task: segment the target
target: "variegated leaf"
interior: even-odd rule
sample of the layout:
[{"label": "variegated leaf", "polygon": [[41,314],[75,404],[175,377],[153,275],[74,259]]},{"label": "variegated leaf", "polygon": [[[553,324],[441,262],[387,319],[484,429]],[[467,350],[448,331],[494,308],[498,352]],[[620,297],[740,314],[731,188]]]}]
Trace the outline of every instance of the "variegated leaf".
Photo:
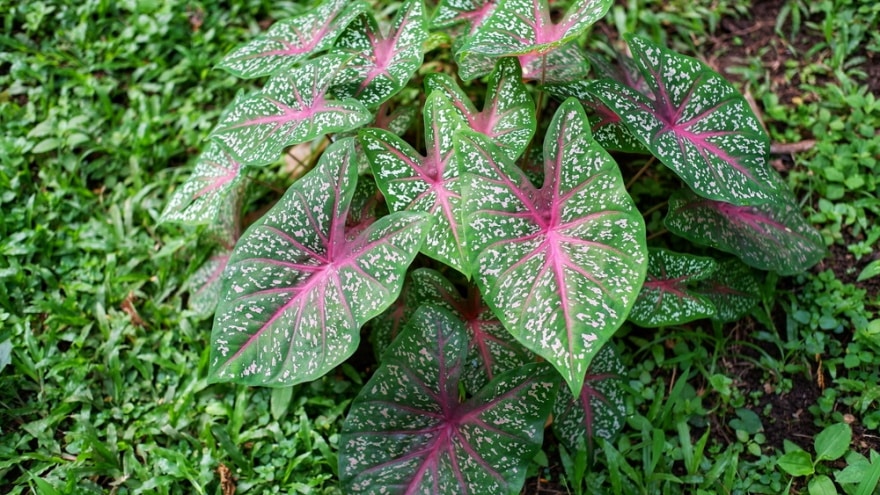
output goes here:
[{"label": "variegated leaf", "polygon": [[392,211],[419,211],[431,213],[436,220],[422,249],[423,253],[456,269],[466,275],[470,274],[466,245],[463,236],[461,220],[459,174],[457,166],[452,158],[453,148],[452,138],[455,131],[466,125],[463,117],[444,93],[435,92],[428,96],[424,109],[426,156],[422,156],[405,141],[392,133],[378,129],[364,129],[359,135],[360,141],[371,165],[374,176]]},{"label": "variegated leaf", "polygon": [[553,430],[556,437],[572,453],[580,448],[580,442],[583,441],[588,449],[592,450],[593,439],[597,437],[607,440],[613,439],[623,426],[626,418],[625,390],[622,382],[626,371],[612,345],[606,344],[594,358],[584,379],[584,385],[578,397],[565,393],[558,394],[553,410]]},{"label": "variegated leaf", "polygon": [[822,236],[804,219],[798,206],[789,202],[771,203],[754,206],[741,206],[701,198],[687,191],[676,191],[669,200],[669,211],[663,223],[670,231],[695,243],[710,246],[735,255],[749,265],[764,270],[774,271],[782,275],[792,275],[808,269],[824,257],[826,253]]},{"label": "variegated leaf", "polygon": [[330,48],[338,36],[350,22],[367,9],[367,5],[362,1],[338,0],[327,0],[320,5],[292,18],[277,22],[265,33],[237,48],[220,62],[219,67],[239,77],[246,78],[254,78],[277,73],[288,69],[297,63]]},{"label": "variegated leaf", "polygon": [[399,136],[403,136],[410,127],[419,113],[419,109],[417,103],[402,104],[392,111],[388,107],[387,102],[379,107],[372,126],[389,131]]},{"label": "variegated leaf", "polygon": [[407,0],[399,9],[387,33],[383,34],[372,15],[363,14],[350,24],[336,42],[336,50],[349,55],[351,59],[335,79],[333,85],[334,93],[341,96],[354,98],[369,106],[375,106],[385,101],[403,88],[421,64],[423,59],[422,45],[428,39],[427,20],[422,0]]},{"label": "variegated leaf", "polygon": [[716,309],[713,319],[723,323],[735,321],[749,314],[760,301],[760,286],[754,275],[753,270],[737,259],[733,258],[718,264],[718,268],[708,279],[701,282],[697,288],[698,292],[712,302]]},{"label": "variegated leaf", "polygon": [[186,280],[184,287],[189,291],[188,308],[198,315],[203,316],[213,315],[219,301],[222,287],[222,275],[226,267],[231,251],[223,249],[213,255]]},{"label": "variegated leaf", "polygon": [[516,60],[512,58],[500,59],[488,82],[488,87],[482,111],[478,112],[470,99],[451,77],[441,73],[429,74],[425,79],[426,91],[441,91],[449,97],[455,107],[467,121],[470,128],[491,138],[508,156],[511,160],[515,160],[524,150],[535,132],[536,124],[534,103],[526,87],[522,82],[521,70]]},{"label": "variegated leaf", "polygon": [[177,188],[168,202],[160,220],[198,225],[217,222],[219,212],[224,209],[224,204],[230,202],[239,203],[235,196],[239,194],[243,177],[241,173],[242,166],[219,143],[211,142],[198,158],[194,170],[184,184]]},{"label": "variegated leaf", "polygon": [[635,36],[626,36],[635,61],[650,87],[650,97],[611,78],[592,82],[588,89],[628,126],[631,133],[663,163],[672,169],[698,194],[707,198],[741,205],[766,203],[778,199],[778,184],[768,163],[769,139],[743,96],[722,77],[697,60],[677,53]]},{"label": "variegated leaf", "polygon": [[643,327],[656,327],[683,324],[698,319],[712,317],[715,313],[715,308],[709,299],[699,294],[695,289],[695,285],[713,274],[717,268],[716,262],[711,258],[698,256],[651,248],[649,252],[649,258],[647,276],[639,295],[629,315],[629,320]]},{"label": "variegated leaf", "polygon": [[573,40],[583,33],[594,23],[605,16],[614,0],[575,0],[558,23],[553,22],[547,0],[501,0],[491,14],[468,39],[456,59],[466,58],[471,52],[496,57],[502,56],[546,53]]},{"label": "variegated leaf", "polygon": [[357,177],[354,162],[354,139],[345,139],[333,144],[325,151],[316,167],[293,185],[276,205],[246,231],[236,246],[226,268],[221,301],[216,314],[211,340],[210,380],[260,385],[290,385],[318,378],[350,356],[358,345],[360,326],[389,306],[399,293],[406,270],[423,241],[431,221],[422,214],[400,213],[383,217],[352,240],[346,237],[346,220]]},{"label": "variegated leaf", "polygon": [[[516,56],[522,69],[522,78],[543,83],[561,83],[574,81],[589,77],[589,65],[581,48],[575,43],[569,43],[542,54],[526,54]],[[459,75],[463,80],[468,81],[489,73],[498,58],[480,54],[472,53],[458,61]]]},{"label": "variegated leaf", "polygon": [[436,10],[431,23],[434,29],[451,27],[461,23],[467,23],[469,34],[473,34],[474,30],[478,28],[497,6],[497,0],[441,0]]},{"label": "variegated leaf", "polygon": [[456,141],[456,157],[463,171],[466,231],[478,287],[500,320],[518,341],[556,366],[575,394],[579,393],[591,359],[624,321],[644,279],[647,262],[644,222],[625,189],[620,172],[612,158],[592,140],[584,111],[575,99],[563,102],[553,119],[544,140],[545,180],[539,190],[485,136],[463,130]]},{"label": "variegated leaf", "polygon": [[368,123],[372,120],[372,114],[360,103],[354,100],[334,100],[329,98],[327,91],[335,71],[348,60],[343,55],[324,55],[284,74],[273,76],[260,92],[252,96],[237,100],[210,137],[222,143],[236,160],[245,165],[261,165],[275,162],[286,146],[308,141],[327,133],[351,130]]},{"label": "variegated leaf", "polygon": [[443,308],[427,305],[419,309],[405,329],[384,355],[382,364],[355,400],[344,425],[340,440],[339,465],[340,476],[349,493],[430,494],[518,494],[523,484],[528,463],[541,446],[544,426],[558,387],[558,378],[547,364],[531,364],[498,376],[470,399],[461,400],[459,385],[466,358],[468,337],[464,324]]}]

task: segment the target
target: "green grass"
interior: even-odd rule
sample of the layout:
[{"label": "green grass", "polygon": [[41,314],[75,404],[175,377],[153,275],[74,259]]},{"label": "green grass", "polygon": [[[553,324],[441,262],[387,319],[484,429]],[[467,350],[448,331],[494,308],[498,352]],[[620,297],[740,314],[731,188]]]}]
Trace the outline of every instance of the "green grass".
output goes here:
[{"label": "green grass", "polygon": [[[297,2],[142,1],[59,0],[0,3],[0,173],[0,468],[0,493],[221,493],[221,470],[228,468],[240,493],[337,493],[335,447],[345,408],[357,391],[360,371],[347,366],[312,384],[277,391],[206,383],[210,321],[186,309],[185,281],[214,249],[205,233],[156,224],[171,191],[183,181],[223,107],[247,84],[211,68],[223,54],[267,25],[302,8]],[[786,175],[810,219],[823,234],[834,258],[850,255],[849,266],[832,265],[798,277],[765,280],[762,306],[745,325],[716,328],[703,323],[651,332],[625,328],[617,339],[629,367],[630,415],[625,432],[613,442],[600,443],[595,462],[559,452],[550,442],[531,472],[585,493],[781,493],[789,484],[806,493],[806,478],[794,479],[776,464],[783,451],[771,446],[767,434],[779,419],[766,406],[768,397],[782,397],[804,383],[815,384],[820,364],[826,387],[805,414],[817,431],[833,424],[854,421],[856,435],[879,435],[880,298],[871,279],[856,280],[863,269],[880,256],[880,206],[877,179],[880,174],[880,104],[864,85],[867,54],[880,52],[878,8],[871,3],[830,0],[819,3],[789,1],[778,26],[786,39],[795,30],[821,41],[809,56],[793,56],[785,72],[800,75],[803,104],[793,105],[772,93],[772,81],[756,60],[734,72],[759,103],[774,142],[817,141],[811,149],[797,154]],[[676,49],[699,54],[720,23],[717,12],[746,17],[750,9],[743,2],[661,2],[634,0],[616,5],[607,22],[664,39]],[[850,451],[844,464],[869,470],[873,464]],[[842,465],[821,465],[821,473],[835,480]],[[744,379],[743,370],[760,379],[758,387]]]}]

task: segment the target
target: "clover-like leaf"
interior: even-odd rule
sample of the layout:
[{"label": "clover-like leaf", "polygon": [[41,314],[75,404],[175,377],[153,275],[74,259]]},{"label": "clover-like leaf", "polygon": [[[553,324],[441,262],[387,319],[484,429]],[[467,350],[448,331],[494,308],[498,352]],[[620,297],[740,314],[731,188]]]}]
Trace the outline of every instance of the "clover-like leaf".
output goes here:
[{"label": "clover-like leaf", "polygon": [[517,494],[523,485],[527,464],[541,446],[544,426],[558,387],[558,378],[550,367],[542,363],[531,364],[498,376],[470,399],[463,400],[458,390],[468,349],[468,335],[463,323],[441,307],[425,305],[417,311],[405,329],[384,355],[382,364],[352,404],[340,438],[339,467],[340,477],[350,493],[431,494]]},{"label": "clover-like leaf", "polygon": [[673,252],[663,249],[650,249],[647,276],[639,295],[629,315],[629,320],[643,327],[655,327],[682,324],[701,318],[707,318],[715,314],[715,309],[711,301],[694,290],[696,284],[712,275],[717,268],[716,262],[711,258]]},{"label": "clover-like leaf", "polygon": [[302,14],[276,23],[265,33],[237,48],[220,62],[218,66],[239,77],[246,78],[255,78],[280,72],[288,69],[297,63],[330,48],[343,30],[352,20],[367,9],[367,5],[362,1],[338,0],[327,0],[318,6],[308,10]]},{"label": "clover-like leaf", "polygon": [[220,299],[222,286],[222,275],[227,265],[231,251],[223,249],[212,256],[187,279],[184,286],[189,291],[188,308],[198,315],[203,316],[213,315]]},{"label": "clover-like leaf", "polygon": [[443,92],[433,92],[428,98],[424,107],[426,156],[422,156],[405,141],[392,133],[378,129],[364,129],[359,135],[362,147],[370,163],[374,176],[392,211],[419,211],[431,213],[436,220],[422,249],[423,253],[469,275],[468,258],[461,220],[459,173],[453,158],[453,133],[465,125],[465,119]]},{"label": "clover-like leaf", "polygon": [[594,437],[610,440],[621,430],[626,417],[625,392],[622,381],[626,371],[613,347],[609,344],[602,348],[591,363],[584,380],[584,385],[578,397],[565,393],[558,394],[553,410],[553,430],[556,437],[570,451],[577,451],[581,440],[585,440],[586,446],[591,450]]},{"label": "clover-like leaf", "polygon": [[700,294],[711,301],[716,310],[712,318],[723,323],[735,321],[750,313],[753,308],[760,302],[760,287],[753,273],[752,269],[736,258],[732,258],[718,263],[718,269],[708,278],[700,282],[695,290]]},{"label": "clover-like leaf", "polygon": [[243,178],[241,173],[242,165],[233,158],[219,143],[211,142],[198,158],[193,172],[183,184],[175,190],[162,213],[161,221],[170,221],[197,225],[218,222],[218,215],[228,202],[237,202],[236,195],[240,193],[239,189]]},{"label": "clover-like leaf", "polygon": [[612,4],[612,0],[575,0],[558,23],[553,22],[547,0],[501,0],[495,9],[466,41],[456,57],[459,60],[467,57],[470,52],[496,57],[514,55],[546,53],[575,39],[594,23],[605,15]]},{"label": "clover-like leaf", "polygon": [[673,170],[698,194],[707,198],[737,204],[757,204],[774,200],[779,194],[774,172],[768,165],[769,139],[743,96],[721,76],[697,60],[677,53],[635,36],[626,36],[635,61],[650,89],[650,97],[614,79],[603,79],[589,84],[589,90],[626,124],[633,135],[664,164]]},{"label": "clover-like leaf", "polygon": [[212,380],[264,385],[291,385],[319,377],[351,355],[358,345],[360,326],[390,305],[399,293],[406,270],[424,239],[431,221],[424,214],[400,213],[381,218],[352,239],[347,236],[346,221],[357,178],[354,162],[354,139],[339,140],[326,150],[313,170],[293,184],[277,204],[246,231],[236,246],[226,268],[221,302],[217,310],[212,333],[210,376]]},{"label": "clover-like leaf", "polygon": [[478,112],[470,99],[451,77],[441,73],[430,74],[425,77],[425,86],[428,91],[443,91],[467,121],[470,128],[491,138],[513,160],[519,157],[530,141],[536,129],[535,106],[526,86],[522,82],[521,70],[516,60],[512,58],[504,58],[499,60],[489,79],[483,110]]},{"label": "clover-like leaf", "polygon": [[422,45],[428,38],[427,21],[422,0],[407,0],[399,9],[387,33],[383,35],[373,15],[363,14],[350,24],[336,42],[336,50],[349,55],[351,59],[335,78],[333,92],[341,97],[351,97],[369,106],[379,105],[403,88],[423,61]]},{"label": "clover-like leaf", "polygon": [[644,280],[647,261],[644,221],[625,190],[621,174],[611,156],[592,140],[584,110],[576,100],[565,100],[552,120],[544,141],[545,177],[541,189],[536,188],[486,136],[462,130],[456,142],[456,157],[463,171],[466,231],[477,284],[491,308],[518,341],[556,366],[575,394],[579,393],[591,359],[624,321]]},{"label": "clover-like leaf", "polygon": [[347,58],[341,55],[325,55],[283,74],[279,74],[271,78],[260,92],[248,97],[237,99],[210,137],[222,143],[238,162],[248,165],[262,165],[276,161],[286,146],[309,141],[324,134],[354,129],[371,121],[373,116],[362,104],[352,99],[338,100],[330,99],[327,92],[335,71],[346,62]]},{"label": "clover-like leaf", "polygon": [[783,276],[799,273],[816,264],[826,253],[821,235],[804,219],[798,206],[787,201],[753,206],[741,206],[701,198],[687,191],[676,191],[669,200],[669,211],[663,223],[670,231],[695,243],[710,246],[735,255],[748,265],[764,270],[775,271]]}]

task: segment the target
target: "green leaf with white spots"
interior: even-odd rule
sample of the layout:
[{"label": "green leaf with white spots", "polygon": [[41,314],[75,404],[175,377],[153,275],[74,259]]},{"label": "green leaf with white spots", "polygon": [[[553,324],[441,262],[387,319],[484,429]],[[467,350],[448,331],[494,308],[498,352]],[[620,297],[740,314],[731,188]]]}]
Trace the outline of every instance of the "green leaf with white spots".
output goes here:
[{"label": "green leaf with white spots", "polygon": [[582,34],[593,24],[604,17],[614,0],[575,0],[557,23],[553,22],[547,0],[501,0],[493,11],[466,41],[457,56],[457,60],[464,59],[472,53],[498,57],[502,56],[547,53],[573,40]]},{"label": "green leaf with white spots", "polygon": [[553,410],[553,430],[556,437],[570,451],[577,451],[580,441],[585,440],[588,448],[592,450],[594,437],[611,441],[621,429],[626,419],[626,409],[625,398],[627,393],[624,389],[623,379],[626,375],[626,370],[612,345],[607,344],[598,353],[591,363],[584,380],[584,385],[578,397],[565,393],[558,394]]},{"label": "green leaf with white spots", "polygon": [[741,206],[701,198],[687,191],[676,191],[669,200],[669,210],[664,222],[670,231],[695,243],[709,246],[736,255],[749,266],[788,275],[800,273],[818,263],[826,254],[822,236],[804,219],[798,206],[787,201],[753,206]]},{"label": "green leaf with white spots", "polygon": [[223,249],[209,258],[186,282],[184,286],[189,292],[188,308],[198,315],[203,316],[213,315],[219,302],[222,288],[222,275],[227,265],[231,251]]},{"label": "green leaf with white spots", "polygon": [[525,479],[527,465],[540,448],[545,424],[558,388],[558,376],[545,363],[534,363],[500,375],[469,399],[463,400],[459,390],[468,350],[468,333],[463,323],[446,309],[426,304],[420,308],[384,355],[382,364],[352,404],[340,438],[339,473],[348,493],[431,494],[519,494]]},{"label": "green leaf with white spots", "polygon": [[276,23],[265,33],[237,48],[223,59],[218,66],[239,77],[246,78],[256,78],[285,71],[297,63],[329,49],[347,25],[368,8],[364,2],[345,0],[328,0],[300,15]]},{"label": "green leaf with white spots", "polygon": [[[538,81],[542,83],[559,83],[575,81],[589,76],[589,65],[581,48],[575,43],[569,43],[556,48],[549,52],[540,54],[527,54],[515,56],[519,61],[522,71],[522,78],[526,80]],[[472,53],[458,61],[459,75],[463,80],[467,81],[489,74],[498,58],[476,53]]]},{"label": "green leaf with white spots", "polygon": [[742,205],[765,203],[779,199],[778,183],[768,163],[769,139],[743,96],[725,79],[697,60],[677,53],[635,36],[625,36],[635,61],[651,91],[644,94],[614,79],[603,79],[589,84],[589,90],[626,124],[633,135],[664,164],[673,170],[698,194],[706,198]]},{"label": "green leaf with white spots", "polygon": [[293,184],[277,204],[246,231],[236,246],[226,268],[221,299],[215,318],[211,339],[210,379],[256,385],[285,386],[316,379],[349,357],[358,345],[361,325],[387,308],[398,295],[407,269],[423,241],[431,220],[422,214],[399,213],[383,217],[351,239],[346,228],[346,221],[357,178],[354,160],[354,138],[337,141],[326,150],[313,170]]},{"label": "green leaf with white spots", "polygon": [[489,137],[505,152],[511,160],[515,160],[525,149],[534,134],[536,126],[535,105],[526,87],[522,82],[521,70],[515,58],[504,58],[499,60],[488,81],[488,87],[482,111],[477,111],[472,101],[450,76],[440,73],[430,74],[425,77],[425,86],[427,91],[441,91],[447,95],[454,106],[467,121],[470,128]]},{"label": "green leaf with white spots", "polygon": [[276,162],[286,146],[306,142],[328,133],[341,132],[354,129],[372,121],[372,114],[360,103],[352,99],[338,100],[330,99],[327,92],[334,74],[348,59],[343,55],[325,55],[283,74],[272,77],[259,93],[235,101],[210,137],[224,145],[234,159],[245,165],[261,165]]},{"label": "green leaf with white spots", "polygon": [[243,178],[241,165],[219,143],[211,142],[198,158],[194,170],[187,180],[172,194],[160,219],[163,222],[177,222],[196,225],[200,224],[217,223],[221,212],[225,214],[224,205],[229,202],[238,203],[237,195],[241,194],[241,187]]},{"label": "green leaf with white spots", "polygon": [[717,268],[717,263],[711,258],[673,252],[663,249],[650,249],[647,275],[638,297],[629,315],[629,320],[643,327],[656,327],[683,324],[698,319],[712,317],[715,313],[715,307],[709,299],[695,291],[695,285],[713,274]]},{"label": "green leaf with white spots", "polygon": [[493,12],[497,5],[496,0],[441,0],[430,23],[433,29],[444,28],[448,28],[463,23],[467,25],[470,34],[481,25],[488,16]]},{"label": "green leaf with white spots", "polygon": [[591,359],[624,321],[644,280],[647,261],[644,221],[626,191],[619,169],[608,153],[592,140],[583,107],[571,98],[559,107],[544,139],[544,185],[537,189],[486,136],[462,130],[456,140],[456,157],[462,169],[466,232],[477,284],[490,307],[517,340],[555,366],[575,394],[579,394]]},{"label": "green leaf with white spots", "polygon": [[749,314],[760,301],[760,285],[756,279],[752,269],[737,259],[733,258],[725,261],[719,262],[717,270],[707,279],[700,282],[696,290],[700,294],[711,301],[716,310],[713,319],[723,323],[736,321]]},{"label": "green leaf with white spots", "polygon": [[423,58],[422,46],[428,37],[426,13],[422,0],[409,0],[400,7],[387,32],[383,34],[372,14],[363,14],[350,24],[336,42],[335,50],[348,55],[351,59],[335,78],[332,91],[338,96],[354,98],[366,105],[373,106],[380,104],[401,90],[421,65]]},{"label": "green leaf with white spots", "polygon": [[422,156],[405,141],[392,133],[378,129],[364,129],[359,134],[360,143],[369,161],[378,185],[385,196],[391,211],[417,211],[430,213],[436,220],[422,249],[423,253],[456,269],[468,276],[470,271],[461,217],[459,174],[457,165],[453,159],[453,134],[467,124],[461,114],[455,107],[447,95],[441,92],[433,92],[427,99],[424,109],[426,156]]}]

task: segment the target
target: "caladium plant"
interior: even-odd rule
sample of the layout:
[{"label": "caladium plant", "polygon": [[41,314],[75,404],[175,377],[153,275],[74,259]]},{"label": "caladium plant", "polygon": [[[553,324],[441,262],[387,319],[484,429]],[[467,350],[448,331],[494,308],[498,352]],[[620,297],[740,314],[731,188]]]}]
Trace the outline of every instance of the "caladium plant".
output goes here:
[{"label": "caladium plant", "polygon": [[[242,78],[268,77],[260,90],[240,94],[223,114],[195,164],[193,175],[172,194],[161,220],[200,226],[220,247],[185,285],[194,311],[215,311],[208,380],[286,387],[320,377],[351,356],[369,330],[379,367],[353,404],[340,440],[339,474],[349,493],[517,493],[548,423],[569,449],[592,445],[591,437],[610,438],[624,422],[623,364],[608,342],[621,325],[672,326],[712,319],[719,325],[747,316],[757,300],[760,269],[786,275],[805,270],[824,255],[821,239],[804,220],[791,194],[767,162],[769,140],[744,98],[728,83],[702,63],[635,36],[624,36],[632,56],[621,53],[613,63],[584,48],[583,37],[607,13],[612,0],[574,0],[563,11],[547,0],[443,0],[433,9],[421,0],[407,0],[380,12],[365,2],[325,0],[234,50],[219,66]],[[655,206],[629,194],[624,175],[615,158],[641,163],[638,154],[650,154],[681,177],[681,192],[671,193],[665,227],[694,247],[679,254],[664,248],[641,216]],[[265,214],[241,216],[250,168],[278,165],[291,146],[315,151],[305,176],[298,172],[282,197],[264,197]],[[539,93],[560,97],[557,105]]]}]

